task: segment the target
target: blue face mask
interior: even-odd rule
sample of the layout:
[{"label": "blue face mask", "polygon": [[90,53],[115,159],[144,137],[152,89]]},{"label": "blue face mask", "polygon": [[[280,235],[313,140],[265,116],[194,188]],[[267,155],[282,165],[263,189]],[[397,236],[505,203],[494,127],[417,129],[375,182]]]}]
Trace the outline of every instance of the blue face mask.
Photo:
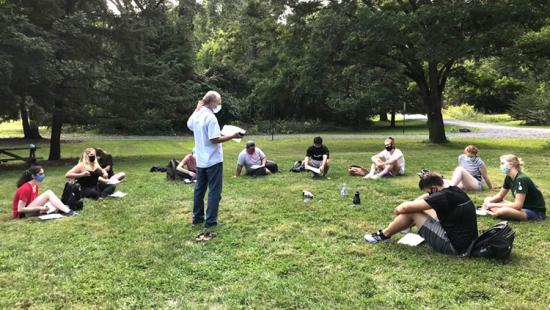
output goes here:
[{"label": "blue face mask", "polygon": [[37,182],[41,182],[45,179],[45,175],[43,174],[41,175],[37,175],[36,174],[35,179]]},{"label": "blue face mask", "polygon": [[508,174],[510,172],[510,168],[505,165],[501,165],[500,168],[501,172],[504,174]]}]

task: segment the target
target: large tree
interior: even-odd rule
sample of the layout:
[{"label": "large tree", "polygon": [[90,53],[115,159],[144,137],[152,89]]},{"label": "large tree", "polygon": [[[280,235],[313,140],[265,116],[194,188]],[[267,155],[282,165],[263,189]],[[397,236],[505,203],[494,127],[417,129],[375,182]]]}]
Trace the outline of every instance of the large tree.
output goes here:
[{"label": "large tree", "polygon": [[360,21],[358,31],[350,35],[350,44],[364,51],[364,61],[383,67],[400,69],[403,75],[415,82],[427,112],[429,129],[429,138],[431,142],[442,143],[447,141],[441,112],[443,95],[448,77],[465,59],[501,55],[505,47],[510,46],[517,36],[529,29],[541,27],[544,13],[548,9],[548,1],[540,0],[509,0],[505,1],[461,0],[362,0],[364,5],[359,14]]}]

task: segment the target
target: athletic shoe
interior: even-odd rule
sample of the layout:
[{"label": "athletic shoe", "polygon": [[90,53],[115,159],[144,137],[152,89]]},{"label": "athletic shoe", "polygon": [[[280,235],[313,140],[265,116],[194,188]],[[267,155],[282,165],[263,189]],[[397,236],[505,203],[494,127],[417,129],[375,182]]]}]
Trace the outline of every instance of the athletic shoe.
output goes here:
[{"label": "athletic shoe", "polygon": [[376,174],[370,177],[372,178],[369,179],[376,180],[380,179],[380,175],[378,174]]},{"label": "athletic shoe", "polygon": [[64,216],[79,216],[80,214],[72,210],[68,211],[70,212],[63,213]]},{"label": "athletic shoe", "polygon": [[377,243],[386,241],[390,239],[392,237],[387,237],[383,234],[381,230],[378,231],[378,232],[370,234],[366,233],[364,237],[365,241],[366,241],[370,243]]},{"label": "athletic shoe", "polygon": [[364,176],[363,179],[371,179],[373,176],[373,174],[368,174]]}]

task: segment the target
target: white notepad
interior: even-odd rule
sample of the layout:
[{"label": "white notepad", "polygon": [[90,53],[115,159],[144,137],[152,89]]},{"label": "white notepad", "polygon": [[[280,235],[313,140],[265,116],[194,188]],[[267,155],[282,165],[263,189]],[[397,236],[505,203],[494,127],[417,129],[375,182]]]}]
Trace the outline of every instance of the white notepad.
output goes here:
[{"label": "white notepad", "polygon": [[[224,125],[221,131],[221,134],[227,136],[233,135],[234,134],[238,132],[242,133],[244,135],[246,132],[247,131],[239,127],[231,125]],[[239,143],[241,142],[241,138],[236,138],[232,139],[232,140]]]},{"label": "white notepad", "polygon": [[317,174],[320,174],[321,172],[319,168],[307,167],[309,168],[305,168],[308,170],[313,172]]},{"label": "white notepad", "polygon": [[398,242],[399,244],[403,244],[411,246],[417,246],[423,242],[425,240],[420,235],[413,233],[406,233]]},{"label": "white notepad", "polygon": [[124,197],[128,194],[127,193],[119,192],[121,191],[116,191],[116,192],[110,195],[109,196],[109,197],[120,198]]},{"label": "white notepad", "polygon": [[52,213],[50,214],[49,214],[38,216],[39,219],[43,220],[47,220],[63,218],[64,216],[58,213]]}]

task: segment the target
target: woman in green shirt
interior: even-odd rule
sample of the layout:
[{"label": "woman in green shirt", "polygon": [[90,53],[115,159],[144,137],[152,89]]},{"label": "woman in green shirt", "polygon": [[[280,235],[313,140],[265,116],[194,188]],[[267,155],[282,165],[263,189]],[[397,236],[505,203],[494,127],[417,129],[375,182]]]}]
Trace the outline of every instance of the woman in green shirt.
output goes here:
[{"label": "woman in green shirt", "polygon": [[[504,155],[500,157],[500,171],[506,175],[502,188],[498,194],[492,197],[486,198],[483,206],[488,212],[491,215],[498,218],[518,220],[543,220],[546,216],[546,211],[544,197],[540,191],[534,183],[522,170],[523,163],[521,159],[514,155]],[[504,198],[510,190],[514,198],[513,202],[504,200]]]}]

